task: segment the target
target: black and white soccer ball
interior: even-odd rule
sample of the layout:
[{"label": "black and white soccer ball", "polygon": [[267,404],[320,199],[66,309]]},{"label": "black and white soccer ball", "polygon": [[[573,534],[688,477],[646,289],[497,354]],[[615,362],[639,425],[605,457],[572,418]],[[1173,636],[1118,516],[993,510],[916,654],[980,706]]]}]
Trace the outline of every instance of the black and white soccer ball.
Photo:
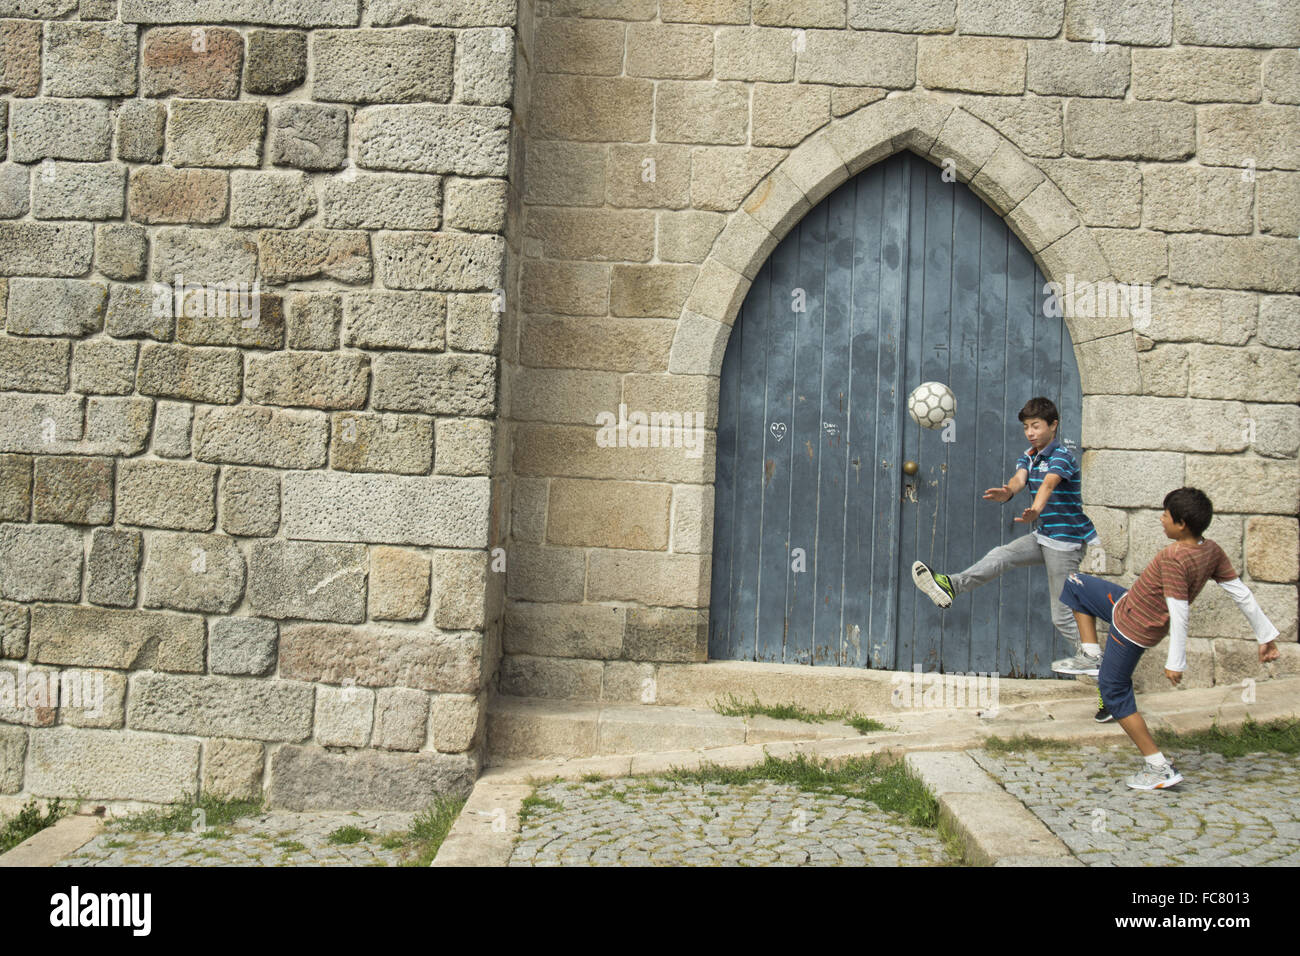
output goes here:
[{"label": "black and white soccer ball", "polygon": [[925,382],[915,388],[908,397],[908,411],[912,419],[924,428],[933,429],[940,428],[955,417],[956,409],[955,396],[948,386],[939,382]]}]

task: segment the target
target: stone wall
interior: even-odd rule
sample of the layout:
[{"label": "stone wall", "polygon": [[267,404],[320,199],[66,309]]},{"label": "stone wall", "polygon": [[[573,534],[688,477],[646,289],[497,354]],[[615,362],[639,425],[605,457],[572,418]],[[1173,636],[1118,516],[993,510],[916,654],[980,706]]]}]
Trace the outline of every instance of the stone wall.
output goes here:
[{"label": "stone wall", "polygon": [[[495,428],[516,15],[514,0],[0,0],[0,477],[0,794],[166,801],[201,791],[243,797],[265,794],[279,807],[421,807],[435,791],[467,791],[482,761],[484,694],[498,655],[502,576],[489,572],[489,549],[499,541],[492,482],[505,494]],[[68,695],[84,679],[104,693],[101,707]],[[33,681],[55,675],[65,693],[49,700]]]},{"label": "stone wall", "polygon": [[[1159,496],[1183,481],[1205,487],[1221,512],[1212,528],[1296,651],[1296,538],[1300,315],[1300,11],[1281,0],[1128,0],[387,0],[0,0],[0,783],[0,803],[33,794],[160,802],[196,792],[268,796],[278,806],[419,806],[435,791],[465,791],[481,765],[489,694],[653,701],[656,666],[706,659],[718,371],[735,314],[765,256],[810,207],[860,170],[902,148],[951,168],[1008,221],[1051,279],[1152,283],[1153,314],[1068,318],[1084,385],[1087,504],[1104,535],[1108,571],[1128,581],[1159,545]],[[1194,612],[1191,684],[1255,675],[1245,622],[1212,588]],[[646,411],[702,411],[710,434],[698,459],[673,448],[600,448],[592,422],[622,405]],[[233,283],[258,283],[256,321],[230,309]],[[60,700],[42,699],[33,674],[62,680]],[[100,708],[76,696],[84,681],[103,690]],[[179,275],[204,288],[159,295]],[[19,679],[36,698],[4,700]]]},{"label": "stone wall", "polygon": [[[1289,667],[1296,667],[1297,457],[1300,440],[1300,99],[1300,6],[1278,0],[692,0],[539,0],[522,5],[534,11],[526,107],[521,84],[522,202],[511,228],[523,254],[516,291],[520,325],[503,352],[512,440],[513,518],[500,691],[519,696],[653,700],[655,664],[706,659],[713,500],[713,432],[698,460],[675,448],[599,448],[592,422],[605,410],[702,411],[715,427],[722,352],[751,278],[798,217],[849,177],[901,148],[950,167],[1008,222],[1051,279],[1151,284],[1152,313],[1068,318],[1084,389],[1085,496],[1105,543],[1105,571],[1128,583],[1163,542],[1158,519],[1163,493],[1186,482],[1206,489],[1220,513],[1211,529],[1282,633]],[[1190,686],[1260,674],[1248,626],[1225,596],[1212,587],[1193,611]]]}]

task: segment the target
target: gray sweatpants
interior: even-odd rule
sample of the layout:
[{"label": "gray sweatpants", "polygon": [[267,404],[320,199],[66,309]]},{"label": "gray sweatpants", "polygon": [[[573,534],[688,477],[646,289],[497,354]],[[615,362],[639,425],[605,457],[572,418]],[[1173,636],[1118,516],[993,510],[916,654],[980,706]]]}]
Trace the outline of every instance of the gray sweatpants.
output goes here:
[{"label": "gray sweatpants", "polygon": [[1079,632],[1072,611],[1059,600],[1066,577],[1078,570],[1084,551],[1083,547],[1067,551],[1055,549],[1041,545],[1031,531],[1008,544],[993,549],[966,570],[949,576],[955,593],[962,593],[993,580],[1011,568],[1038,564],[1045,565],[1051,604],[1051,614],[1054,626],[1076,652],[1080,642]]}]

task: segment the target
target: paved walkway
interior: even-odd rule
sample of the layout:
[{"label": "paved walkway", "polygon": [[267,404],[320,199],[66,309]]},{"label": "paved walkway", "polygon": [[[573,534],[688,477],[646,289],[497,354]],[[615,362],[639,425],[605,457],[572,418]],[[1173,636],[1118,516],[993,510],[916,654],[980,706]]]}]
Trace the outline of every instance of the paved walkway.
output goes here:
[{"label": "paved walkway", "polygon": [[[407,830],[416,814],[393,812],[333,812],[299,813],[273,810],[194,833],[187,830],[170,834],[155,832],[125,832],[108,828],[75,853],[59,861],[55,866],[385,866],[401,864],[406,857],[402,849],[384,849],[380,844],[383,835]],[[341,827],[356,827],[373,835],[352,844],[331,844],[328,835]]]},{"label": "paved walkway", "polygon": [[1168,791],[1133,792],[1123,780],[1140,768],[1140,758],[1131,746],[1000,754],[969,750],[970,755],[1060,838],[1081,861],[1092,866],[1300,866],[1300,761],[1293,755],[1260,753],[1230,759],[1214,753],[1182,752],[1171,756],[1184,781]]},{"label": "paved walkway", "polygon": [[951,863],[936,830],[914,827],[867,801],[835,794],[810,793],[790,785],[762,782],[741,785],[683,784],[654,778],[612,780],[599,783],[552,783],[539,788],[536,796],[561,805],[530,807],[509,861],[510,866],[602,865],[647,866],[930,866]]}]

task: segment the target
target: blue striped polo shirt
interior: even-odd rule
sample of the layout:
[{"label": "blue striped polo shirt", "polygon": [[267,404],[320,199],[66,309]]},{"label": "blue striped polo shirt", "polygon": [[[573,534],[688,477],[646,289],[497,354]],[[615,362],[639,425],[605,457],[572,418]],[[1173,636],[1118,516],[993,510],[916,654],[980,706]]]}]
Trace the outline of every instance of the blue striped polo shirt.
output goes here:
[{"label": "blue striped polo shirt", "polygon": [[1017,459],[1016,470],[1025,469],[1027,473],[1027,487],[1032,500],[1047,474],[1057,474],[1061,479],[1052,492],[1034,527],[1035,536],[1045,546],[1066,549],[1078,548],[1098,537],[1096,530],[1082,509],[1080,468],[1071,450],[1056,439],[1035,455],[1032,446]]}]

